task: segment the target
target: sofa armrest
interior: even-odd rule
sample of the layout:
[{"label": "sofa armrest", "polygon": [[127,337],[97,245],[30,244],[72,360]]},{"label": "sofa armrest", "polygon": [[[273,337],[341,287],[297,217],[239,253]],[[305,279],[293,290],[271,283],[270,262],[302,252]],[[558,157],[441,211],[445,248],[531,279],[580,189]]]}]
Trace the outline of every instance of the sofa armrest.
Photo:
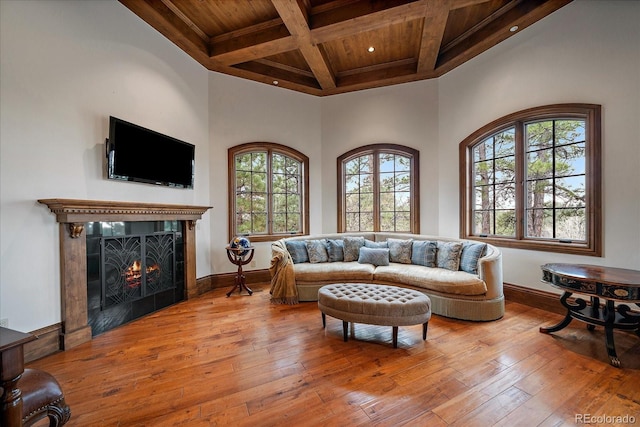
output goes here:
[{"label": "sofa armrest", "polygon": [[498,298],[503,296],[502,255],[501,251],[491,245],[487,245],[487,254],[478,260],[478,275],[485,283],[487,287],[487,298],[490,299]]}]

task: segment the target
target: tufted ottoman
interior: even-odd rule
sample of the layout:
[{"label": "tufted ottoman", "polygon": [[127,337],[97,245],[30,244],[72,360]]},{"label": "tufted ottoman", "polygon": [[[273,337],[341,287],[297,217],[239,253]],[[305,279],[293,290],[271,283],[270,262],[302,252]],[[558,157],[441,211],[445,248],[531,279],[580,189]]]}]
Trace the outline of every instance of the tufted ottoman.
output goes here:
[{"label": "tufted ottoman", "polygon": [[348,322],[390,326],[393,326],[393,347],[397,349],[397,342],[398,326],[423,324],[423,340],[426,340],[428,322],[431,316],[431,302],[428,296],[418,291],[393,286],[355,283],[324,285],[318,292],[318,306],[322,314],[323,328],[326,327],[326,315],[342,320],[344,341],[348,341]]}]

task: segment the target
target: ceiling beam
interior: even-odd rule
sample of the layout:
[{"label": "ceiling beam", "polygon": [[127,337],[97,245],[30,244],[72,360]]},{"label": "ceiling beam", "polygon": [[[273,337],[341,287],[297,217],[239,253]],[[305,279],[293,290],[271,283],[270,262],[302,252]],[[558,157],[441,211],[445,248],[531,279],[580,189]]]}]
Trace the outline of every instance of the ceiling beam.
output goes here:
[{"label": "ceiling beam", "polygon": [[458,38],[448,45],[443,47],[439,56],[435,69],[438,75],[442,75],[499,43],[514,34],[509,29],[517,24],[519,31],[536,22],[571,2],[573,0],[528,0],[518,1],[516,5],[505,7],[503,11],[498,11],[494,21],[484,21],[482,26],[475,26],[473,30],[465,33],[464,38]]},{"label": "ceiling beam", "polygon": [[298,44],[298,48],[302,54],[322,89],[336,88],[335,78],[326,58],[324,53],[317,44],[311,42],[311,38],[308,20],[308,13],[305,4],[301,2],[288,0],[272,0],[273,5],[289,31]]},{"label": "ceiling beam", "polygon": [[426,9],[418,58],[417,72],[421,73],[434,70],[436,65],[450,10],[450,1],[445,0],[436,3],[434,2],[429,3]]},{"label": "ceiling beam", "polygon": [[[374,10],[369,13],[351,17],[355,13],[350,8],[348,18],[345,18],[346,13],[340,9],[332,9],[323,13],[322,17],[316,15],[312,16],[313,26],[311,30],[311,41],[316,44],[323,43],[329,41],[348,37],[352,35],[387,27],[395,24],[423,18],[425,14],[425,8],[430,2],[427,0],[422,0],[409,3],[403,2],[402,4],[392,7],[380,10]],[[349,8],[354,5],[348,5],[343,8]],[[372,2],[366,1],[367,5]]]},{"label": "ceiling beam", "polygon": [[209,48],[207,40],[203,39],[201,32],[197,32],[178,16],[161,0],[148,0],[144,1],[134,0],[118,0],[126,7],[202,64],[206,64],[210,62],[209,53]]},{"label": "ceiling beam", "polygon": [[291,36],[284,24],[271,27],[263,28],[234,37],[217,37],[210,43],[211,58],[225,65],[232,65],[257,59],[297,49],[298,44],[294,37]]}]

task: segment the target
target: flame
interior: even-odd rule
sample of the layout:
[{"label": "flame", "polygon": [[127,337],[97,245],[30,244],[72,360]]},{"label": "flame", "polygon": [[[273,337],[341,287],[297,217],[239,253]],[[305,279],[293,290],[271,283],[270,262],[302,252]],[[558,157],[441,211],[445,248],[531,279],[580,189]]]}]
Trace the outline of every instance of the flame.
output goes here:
[{"label": "flame", "polygon": [[[135,260],[132,265],[125,270],[123,274],[125,277],[126,285],[130,288],[135,288],[141,286],[142,276],[142,265],[140,260]],[[148,275],[156,276],[160,272],[160,268],[157,264],[153,264],[153,265],[146,267],[145,271],[147,275],[147,283],[153,278]]]}]

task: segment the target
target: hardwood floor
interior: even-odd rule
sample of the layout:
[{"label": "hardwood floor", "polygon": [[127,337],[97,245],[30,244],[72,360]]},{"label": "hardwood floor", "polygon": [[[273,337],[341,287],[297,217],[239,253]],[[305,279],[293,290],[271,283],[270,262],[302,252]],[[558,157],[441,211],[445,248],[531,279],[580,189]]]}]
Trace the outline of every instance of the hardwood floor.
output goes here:
[{"label": "hardwood floor", "polygon": [[[635,417],[635,424],[640,426],[640,339],[632,333],[615,332],[616,347],[624,368],[616,369],[608,364],[602,328],[590,333],[581,322],[575,321],[567,328],[552,335],[539,334],[538,327],[557,323],[562,316],[510,302],[503,320],[481,324],[432,316],[426,341],[422,341],[421,325],[399,328],[398,348],[393,350],[391,328],[356,324],[355,338],[343,343],[341,321],[327,316],[327,327],[324,331],[316,302],[290,306],[269,304],[268,285],[252,285],[255,294],[224,296],[228,289],[217,289],[105,333],[80,346],[27,364],[50,372],[60,381],[73,414],[67,426],[297,426],[370,425],[393,426],[545,426],[584,425],[585,417]],[[611,418],[590,425],[615,425],[618,420]]]}]

